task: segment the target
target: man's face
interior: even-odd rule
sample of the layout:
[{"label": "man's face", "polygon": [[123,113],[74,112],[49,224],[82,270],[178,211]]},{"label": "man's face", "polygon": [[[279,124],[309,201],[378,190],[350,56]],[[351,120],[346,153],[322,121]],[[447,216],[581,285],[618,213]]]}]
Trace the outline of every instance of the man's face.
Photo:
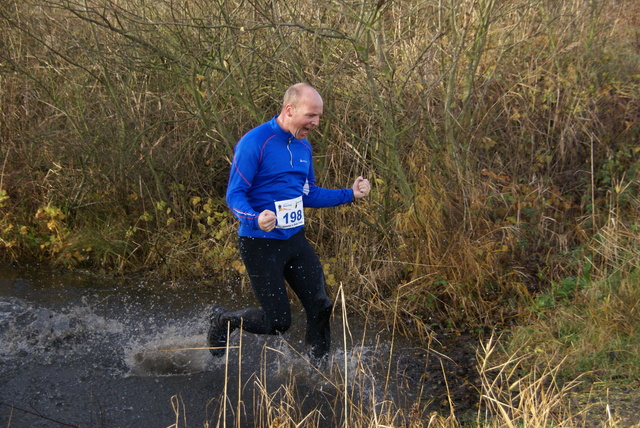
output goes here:
[{"label": "man's face", "polygon": [[323,102],[321,97],[316,91],[309,91],[305,96],[301,97],[296,106],[290,105],[287,106],[287,113],[289,116],[289,131],[298,139],[305,139],[313,128],[319,125],[319,120],[320,116],[323,112]]}]

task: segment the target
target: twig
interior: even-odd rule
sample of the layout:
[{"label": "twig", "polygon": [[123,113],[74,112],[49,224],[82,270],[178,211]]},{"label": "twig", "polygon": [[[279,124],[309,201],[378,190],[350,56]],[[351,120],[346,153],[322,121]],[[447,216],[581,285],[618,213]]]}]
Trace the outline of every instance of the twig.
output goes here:
[{"label": "twig", "polygon": [[45,416],[40,413],[36,411],[32,411],[21,408],[16,406],[12,404],[1,402],[0,406],[6,406],[16,410],[21,411],[28,414],[36,416],[40,418],[57,424],[63,426],[71,427],[76,428],[80,428],[80,425],[78,424],[75,425],[64,422]]}]

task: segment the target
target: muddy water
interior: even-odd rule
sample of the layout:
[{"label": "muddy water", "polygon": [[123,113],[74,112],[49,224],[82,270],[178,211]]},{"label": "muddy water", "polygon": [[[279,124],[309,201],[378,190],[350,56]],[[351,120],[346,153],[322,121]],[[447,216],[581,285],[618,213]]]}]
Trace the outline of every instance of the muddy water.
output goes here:
[{"label": "muddy water", "polygon": [[[436,348],[425,349],[392,336],[388,326],[336,313],[333,322],[333,346],[330,363],[319,371],[303,358],[304,316],[301,306],[294,301],[293,326],[284,336],[266,337],[234,332],[228,358],[213,358],[206,349],[207,314],[212,302],[235,308],[254,303],[250,292],[238,284],[178,281],[162,284],[138,279],[111,279],[86,274],[53,272],[40,269],[20,269],[0,266],[0,427],[167,427],[174,424],[181,427],[226,426],[263,427],[276,410],[294,403],[298,421],[308,416],[318,426],[340,426],[356,408],[368,412],[400,409],[397,423],[406,422],[411,408],[413,417],[422,417],[433,411],[448,413],[447,387],[459,410],[471,409],[476,401],[471,370],[474,359],[469,342],[441,334]],[[345,393],[352,404],[347,411],[343,408]]]}]

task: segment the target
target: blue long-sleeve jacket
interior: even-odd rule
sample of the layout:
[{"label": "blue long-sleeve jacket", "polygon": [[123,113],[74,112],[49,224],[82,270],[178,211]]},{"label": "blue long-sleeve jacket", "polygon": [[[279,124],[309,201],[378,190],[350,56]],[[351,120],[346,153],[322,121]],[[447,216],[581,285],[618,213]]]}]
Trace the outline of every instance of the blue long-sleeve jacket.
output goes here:
[{"label": "blue long-sleeve jacket", "polygon": [[304,208],[318,208],[335,206],[353,201],[353,189],[327,189],[316,186],[312,160],[312,147],[306,139],[298,140],[290,133],[283,130],[274,118],[253,129],[243,136],[236,146],[227,189],[226,198],[227,203],[234,215],[240,222],[238,233],[241,236],[277,239],[287,239],[302,229],[303,226],[286,229],[276,228],[270,232],[262,231],[258,225],[258,215],[266,209],[276,212],[275,202],[292,199],[302,196]]}]

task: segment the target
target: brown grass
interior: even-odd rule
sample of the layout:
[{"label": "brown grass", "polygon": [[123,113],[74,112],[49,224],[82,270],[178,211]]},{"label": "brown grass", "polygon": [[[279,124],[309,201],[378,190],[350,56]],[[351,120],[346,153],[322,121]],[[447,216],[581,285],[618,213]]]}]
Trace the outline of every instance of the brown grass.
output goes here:
[{"label": "brown grass", "polygon": [[[632,275],[637,268],[638,193],[639,77],[638,12],[634,1],[458,0],[381,1],[368,3],[292,1],[288,2],[88,0],[81,2],[54,0],[3,0],[0,15],[0,257],[11,262],[41,261],[64,267],[123,273],[143,270],[164,276],[244,276],[235,245],[235,223],[223,201],[233,145],[244,132],[277,112],[282,92],[293,82],[308,81],[317,87],[327,103],[322,124],[313,137],[318,182],[327,187],[348,187],[357,175],[366,175],[374,185],[370,199],[349,206],[308,213],[307,232],[323,259],[330,285],[344,284],[349,308],[400,322],[397,329],[425,338],[436,328],[482,329],[528,322],[544,310],[578,296],[594,317],[599,287],[567,295],[560,285],[583,281],[590,287],[612,274]],[[634,291],[619,298],[633,307]]]}]

